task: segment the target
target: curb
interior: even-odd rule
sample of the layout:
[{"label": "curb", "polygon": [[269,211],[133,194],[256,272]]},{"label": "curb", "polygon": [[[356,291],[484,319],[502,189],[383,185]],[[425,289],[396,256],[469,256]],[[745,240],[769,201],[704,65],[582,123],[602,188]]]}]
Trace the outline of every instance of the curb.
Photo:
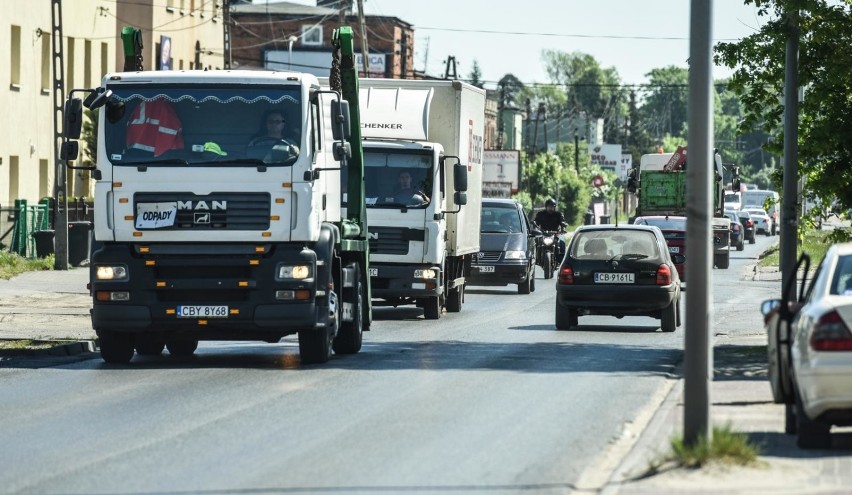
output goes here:
[{"label": "curb", "polygon": [[[49,347],[13,349],[0,350],[0,355],[13,356],[43,357],[46,356],[73,356],[85,353],[90,353],[98,351],[94,340],[85,340],[83,341],[67,342]],[[32,341],[36,343],[47,344],[58,341]]]}]

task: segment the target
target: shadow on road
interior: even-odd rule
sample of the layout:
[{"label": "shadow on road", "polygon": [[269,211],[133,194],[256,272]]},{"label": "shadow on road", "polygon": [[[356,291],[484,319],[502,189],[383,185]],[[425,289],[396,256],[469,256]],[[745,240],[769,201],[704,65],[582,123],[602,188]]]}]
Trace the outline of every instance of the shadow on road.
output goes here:
[{"label": "shadow on road", "polygon": [[852,456],[852,432],[847,429],[832,433],[832,449],[826,449],[808,450],[797,448],[795,435],[788,435],[778,431],[764,432],[752,432],[746,433],[750,443],[759,447],[762,456],[797,459],[812,459],[846,457]]}]

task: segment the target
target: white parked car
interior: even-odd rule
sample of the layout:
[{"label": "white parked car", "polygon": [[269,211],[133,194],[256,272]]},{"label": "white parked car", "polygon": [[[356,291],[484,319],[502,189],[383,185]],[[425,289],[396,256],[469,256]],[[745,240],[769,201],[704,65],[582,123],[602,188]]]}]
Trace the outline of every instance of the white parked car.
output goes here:
[{"label": "white parked car", "polygon": [[765,317],[768,339],[769,376],[775,403],[786,403],[785,432],[798,435],[797,444],[803,448],[827,448],[831,446],[830,426],[852,426],[852,323],[852,242],[832,246],[806,286],[805,282],[811,259],[805,253],[800,257],[796,272],[804,265],[804,274],[799,295],[792,293],[796,277],[792,277],[784,289],[782,299],[765,301],[761,308]]},{"label": "white parked car", "polygon": [[749,212],[750,215],[755,224],[755,229],[756,233],[762,233],[767,236],[770,236],[775,229],[773,227],[773,221],[766,211],[761,208],[745,208],[744,210]]}]

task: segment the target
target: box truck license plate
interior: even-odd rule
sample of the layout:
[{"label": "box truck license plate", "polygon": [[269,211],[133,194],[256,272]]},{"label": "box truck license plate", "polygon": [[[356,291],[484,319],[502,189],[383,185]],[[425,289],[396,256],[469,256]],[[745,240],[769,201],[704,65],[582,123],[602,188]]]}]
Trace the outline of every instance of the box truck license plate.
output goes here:
[{"label": "box truck license plate", "polygon": [[185,305],[176,307],[177,318],[228,318],[229,310],[228,306],[198,306]]}]

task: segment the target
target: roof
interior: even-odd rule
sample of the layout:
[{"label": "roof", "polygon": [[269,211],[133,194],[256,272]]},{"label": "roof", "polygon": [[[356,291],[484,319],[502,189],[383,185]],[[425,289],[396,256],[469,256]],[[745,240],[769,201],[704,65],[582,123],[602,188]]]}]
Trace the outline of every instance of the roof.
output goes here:
[{"label": "roof", "polygon": [[338,9],[323,7],[312,6],[284,1],[280,2],[261,4],[232,4],[230,8],[231,14],[260,14],[264,15],[268,14],[285,15],[308,15],[319,16],[336,15],[339,13]]},{"label": "roof", "polygon": [[500,198],[482,198],[482,204],[484,205],[489,204],[496,205],[517,207],[519,204],[516,200],[512,199]]},{"label": "roof", "polygon": [[655,226],[628,224],[621,224],[617,225],[611,224],[605,224],[603,225],[586,225],[578,227],[575,232],[575,235],[582,232],[595,231],[622,230],[632,230],[653,232],[660,232],[659,228]]}]

